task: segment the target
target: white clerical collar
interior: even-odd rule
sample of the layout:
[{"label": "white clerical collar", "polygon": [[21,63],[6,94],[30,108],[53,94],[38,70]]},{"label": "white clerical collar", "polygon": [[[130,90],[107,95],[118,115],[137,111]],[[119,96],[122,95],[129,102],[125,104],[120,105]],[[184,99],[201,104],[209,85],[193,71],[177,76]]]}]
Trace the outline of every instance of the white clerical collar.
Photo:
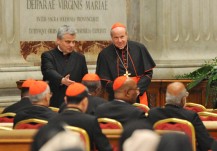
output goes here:
[{"label": "white clerical collar", "polygon": [[121,102],[126,103],[125,101],[119,99],[115,99],[115,101],[117,101]]},{"label": "white clerical collar", "polygon": [[59,51],[63,53],[63,55],[67,55],[69,53],[66,53],[62,50],[60,49],[59,44],[57,47]]},{"label": "white clerical collar", "polygon": [[59,45],[57,46],[59,51],[63,53],[64,52],[60,49]]}]

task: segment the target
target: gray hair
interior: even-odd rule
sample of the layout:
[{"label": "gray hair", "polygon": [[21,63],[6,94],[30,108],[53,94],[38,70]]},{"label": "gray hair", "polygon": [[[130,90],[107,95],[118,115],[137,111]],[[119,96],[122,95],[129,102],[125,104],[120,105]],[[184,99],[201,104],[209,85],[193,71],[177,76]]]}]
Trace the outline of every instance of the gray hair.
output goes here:
[{"label": "gray hair", "polygon": [[51,87],[47,86],[46,90],[43,92],[39,94],[35,95],[30,95],[29,97],[32,103],[33,102],[37,102],[41,100],[46,97],[47,93],[50,93],[50,88]]},{"label": "gray hair", "polygon": [[97,88],[101,88],[101,81],[85,81],[85,80],[81,82],[83,84],[88,88],[89,92],[94,92]]},{"label": "gray hair", "polygon": [[175,96],[171,94],[167,91],[166,94],[166,104],[170,104],[179,105],[180,104],[183,97],[188,96],[186,94],[187,92],[185,88],[184,90],[177,95]]},{"label": "gray hair", "polygon": [[75,35],[77,32],[75,28],[71,26],[65,25],[62,26],[58,29],[57,36],[58,39],[62,39],[65,34]]}]

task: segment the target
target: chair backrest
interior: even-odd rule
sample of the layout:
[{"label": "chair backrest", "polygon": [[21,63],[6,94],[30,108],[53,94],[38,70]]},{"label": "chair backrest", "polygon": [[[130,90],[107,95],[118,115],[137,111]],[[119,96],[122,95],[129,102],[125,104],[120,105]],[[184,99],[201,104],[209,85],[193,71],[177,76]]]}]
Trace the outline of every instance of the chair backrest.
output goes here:
[{"label": "chair backrest", "polygon": [[29,119],[23,120],[17,123],[14,127],[14,129],[38,129],[44,125],[48,123],[48,121],[40,119],[33,118]]},{"label": "chair backrest", "polygon": [[88,133],[86,132],[87,131],[79,127],[71,126],[67,125],[66,128],[67,129],[71,130],[80,134],[82,140],[84,140],[85,147],[85,151],[90,151],[90,142]]},{"label": "chair backrest", "polygon": [[190,110],[197,112],[201,112],[206,111],[206,109],[203,105],[195,103],[189,103],[191,102],[187,103],[186,103],[184,108]]},{"label": "chair backrest", "polygon": [[217,113],[217,109],[215,109],[207,108],[206,111],[208,112]]},{"label": "chair backrest", "polygon": [[0,126],[0,130],[13,130],[13,129],[8,127]]},{"label": "chair backrest", "polygon": [[0,123],[13,123],[14,118],[16,114],[17,113],[8,112],[6,113],[4,113],[0,114]]},{"label": "chair backrest", "polygon": [[168,130],[181,131],[186,133],[186,135],[188,135],[191,141],[192,146],[193,150],[194,151],[196,151],[196,141],[195,130],[193,126],[189,121],[181,119],[175,118],[168,118],[166,119],[160,120],[155,123],[153,127],[156,130]]},{"label": "chair backrest", "polygon": [[49,108],[53,111],[58,113],[59,109],[60,108],[52,107],[50,106]]},{"label": "chair backrest", "polygon": [[204,111],[205,112],[198,112],[198,114],[201,120],[204,121],[217,121],[217,113],[208,112]]},{"label": "chair backrest", "polygon": [[122,124],[118,121],[114,119],[106,118],[98,118],[98,121],[101,129],[123,129],[123,128]]},{"label": "chair backrest", "polygon": [[145,112],[145,113],[149,113],[148,112],[150,109],[147,105],[138,103],[134,103],[133,105],[138,108]]}]

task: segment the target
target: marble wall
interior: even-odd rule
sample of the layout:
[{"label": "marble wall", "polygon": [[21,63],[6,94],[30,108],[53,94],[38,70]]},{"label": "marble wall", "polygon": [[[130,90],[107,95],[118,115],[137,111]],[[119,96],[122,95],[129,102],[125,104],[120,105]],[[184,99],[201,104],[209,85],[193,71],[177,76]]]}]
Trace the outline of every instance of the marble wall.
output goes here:
[{"label": "marble wall", "polygon": [[[217,55],[217,18],[215,14],[217,13],[217,0],[157,0],[121,0],[125,4],[126,14],[125,16],[130,39],[133,40],[139,41],[145,44],[153,58],[156,62],[157,66],[154,70],[154,79],[169,79],[174,78],[175,75],[192,71],[197,68],[207,60],[214,59]],[[37,79],[41,79],[42,76],[40,70],[40,54],[44,51],[46,51],[55,46],[55,40],[35,40],[33,41],[23,40],[22,36],[23,29],[20,28],[23,24],[22,12],[20,4],[29,0],[0,0],[0,84],[0,103],[1,101],[1,96],[10,95],[18,95],[20,91],[16,91],[16,81],[31,77]],[[89,72],[94,72],[96,58],[99,51],[110,43],[109,39],[104,38],[93,39],[89,40],[80,38],[77,47],[77,49],[87,57]],[[113,16],[124,10],[121,10],[112,12],[110,19]],[[28,22],[28,18],[26,18],[26,25]],[[124,8],[122,5],[120,8]]]},{"label": "marble wall", "polygon": [[217,19],[216,15],[217,11],[217,0],[149,0],[145,0],[140,2],[140,41],[146,44],[153,57],[157,64],[157,68],[154,77],[157,78],[172,78],[176,75],[191,71],[198,67],[206,61],[217,57]]}]

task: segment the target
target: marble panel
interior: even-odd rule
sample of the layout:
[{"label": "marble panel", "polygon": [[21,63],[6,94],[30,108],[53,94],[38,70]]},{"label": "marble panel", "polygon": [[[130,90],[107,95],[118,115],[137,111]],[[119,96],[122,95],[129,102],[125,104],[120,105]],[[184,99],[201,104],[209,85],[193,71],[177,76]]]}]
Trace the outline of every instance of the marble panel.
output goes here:
[{"label": "marble panel", "polygon": [[53,41],[56,36],[57,29],[61,26],[65,24],[70,25],[74,25],[78,32],[77,39],[84,41],[89,41],[110,40],[110,29],[112,25],[116,22],[121,22],[125,24],[127,19],[126,10],[126,0],[20,0],[20,41]]},{"label": "marble panel", "polygon": [[[41,59],[41,54],[45,51],[47,51],[56,47],[56,46],[55,42],[51,41],[21,41],[20,46],[21,46],[21,50],[20,50],[23,57],[23,58],[29,62],[35,63],[34,64],[35,66],[40,65]],[[99,52],[104,48],[108,46],[111,42],[112,41],[79,41],[76,43],[76,47],[75,50],[85,55],[87,63],[90,65],[96,63],[96,60]]]}]

